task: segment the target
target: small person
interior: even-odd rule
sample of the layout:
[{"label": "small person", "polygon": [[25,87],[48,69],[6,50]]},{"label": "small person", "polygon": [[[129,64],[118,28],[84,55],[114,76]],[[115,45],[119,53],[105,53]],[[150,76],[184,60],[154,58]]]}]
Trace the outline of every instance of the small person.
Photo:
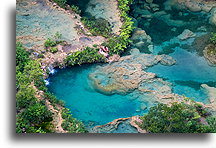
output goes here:
[{"label": "small person", "polygon": [[108,47],[101,46],[99,50],[99,53],[103,55],[107,58],[109,57],[109,53],[108,55],[109,51]]}]

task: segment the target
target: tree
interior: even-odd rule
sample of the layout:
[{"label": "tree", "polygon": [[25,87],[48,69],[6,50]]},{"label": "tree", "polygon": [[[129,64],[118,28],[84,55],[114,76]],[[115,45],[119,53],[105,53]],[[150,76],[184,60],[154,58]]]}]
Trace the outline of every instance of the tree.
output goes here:
[{"label": "tree", "polygon": [[52,121],[52,113],[48,110],[46,106],[40,103],[37,103],[32,105],[23,112],[23,117],[31,123],[34,124],[42,124],[40,123],[44,122]]},{"label": "tree", "polygon": [[[148,114],[140,118],[144,121],[143,122],[140,126],[141,128],[145,129],[150,132],[155,133],[198,133],[213,132],[213,127],[210,125],[204,125],[199,122],[200,117],[201,118],[202,114],[200,114],[195,106],[190,105],[182,103],[179,104],[175,103],[170,106],[170,107],[164,104],[159,104],[156,106],[151,108]],[[214,124],[215,126],[215,121]]]}]

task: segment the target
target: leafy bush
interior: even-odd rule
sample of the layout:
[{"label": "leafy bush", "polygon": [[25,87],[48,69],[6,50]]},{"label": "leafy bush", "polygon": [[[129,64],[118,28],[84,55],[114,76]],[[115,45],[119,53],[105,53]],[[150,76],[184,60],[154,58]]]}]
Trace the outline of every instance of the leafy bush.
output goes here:
[{"label": "leafy bush", "polygon": [[62,117],[64,120],[62,124],[62,128],[65,130],[66,130],[70,133],[83,133],[88,132],[85,129],[83,124],[81,124],[83,123],[79,121],[74,118],[72,118],[72,117],[69,110],[67,109],[63,109],[61,115],[62,113]]},{"label": "leafy bush", "polygon": [[52,113],[48,110],[46,106],[40,103],[36,103],[34,104],[29,107],[23,112],[22,113],[24,118],[33,124],[41,124],[43,122],[52,121]]},{"label": "leafy bush", "polygon": [[197,111],[197,107],[190,105],[182,103],[180,104],[175,103],[170,107],[164,104],[160,104],[156,106],[151,108],[148,114],[140,118],[143,120],[142,124],[138,123],[141,128],[153,133],[199,133],[214,132],[216,128],[211,126],[215,124],[215,119],[213,120],[212,125],[204,125],[198,121],[201,118],[202,114],[200,114],[200,109],[204,110],[205,109],[199,107],[199,111]]},{"label": "leafy bush", "polygon": [[87,27],[92,34],[93,35],[95,36],[100,35],[106,37],[106,38],[110,36],[112,31],[110,25],[108,21],[102,18],[95,19],[97,18],[93,17],[91,18],[83,17],[82,16],[81,20],[83,24]]},{"label": "leafy bush", "polygon": [[213,44],[216,45],[216,33],[212,33],[212,37],[210,39]]},{"label": "leafy bush", "polygon": [[24,67],[30,59],[29,58],[30,53],[25,50],[20,42],[17,42],[16,45],[16,66],[20,66],[18,67],[21,72],[24,70]]},{"label": "leafy bush", "polygon": [[46,48],[51,47],[57,46],[56,45],[61,43],[65,41],[61,40],[60,40],[62,36],[63,35],[58,32],[56,32],[53,38],[54,39],[49,38],[46,40],[45,41],[44,45]]},{"label": "leafy bush", "polygon": [[38,57],[39,58],[44,58],[44,55],[43,54],[39,54]]},{"label": "leafy bush", "polygon": [[67,0],[53,0],[54,2],[58,4],[61,8],[65,8],[65,7]]},{"label": "leafy bush", "polygon": [[103,44],[103,45],[107,46],[110,50],[110,54],[121,54],[127,47],[130,42],[131,42],[129,38],[131,33],[134,28],[132,27],[133,23],[131,18],[127,15],[127,13],[129,10],[130,9],[129,6],[132,2],[132,0],[118,0],[118,6],[121,12],[121,15],[120,15],[123,20],[123,25],[122,25],[120,34],[121,35],[112,37],[108,40],[109,41]]},{"label": "leafy bush", "polygon": [[81,11],[78,6],[72,5],[71,6],[71,10],[78,14],[81,14]]},{"label": "leafy bush", "polygon": [[95,49],[87,47],[87,48],[82,51],[73,52],[70,56],[69,54],[66,59],[65,60],[65,61],[68,66],[72,66],[78,64],[78,65],[86,63],[102,62],[105,60],[105,57],[102,55],[98,53],[98,49]]},{"label": "leafy bush", "polygon": [[58,52],[58,48],[56,47],[52,47],[51,49],[50,47],[50,52],[53,53],[54,53]]}]

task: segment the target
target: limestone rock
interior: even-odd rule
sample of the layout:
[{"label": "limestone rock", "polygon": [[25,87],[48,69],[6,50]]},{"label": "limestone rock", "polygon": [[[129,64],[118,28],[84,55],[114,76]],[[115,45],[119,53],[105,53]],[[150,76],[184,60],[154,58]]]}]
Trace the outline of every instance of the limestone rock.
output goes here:
[{"label": "limestone rock", "polygon": [[214,87],[209,87],[208,85],[204,84],[203,84],[200,86],[208,92],[209,100],[210,103],[216,105],[215,102],[216,104],[215,99],[216,101],[216,88]]},{"label": "limestone rock", "polygon": [[211,14],[212,14],[210,18],[209,19],[209,23],[216,26],[216,9],[212,9]]},{"label": "limestone rock", "polygon": [[185,40],[189,38],[197,36],[193,33],[193,32],[188,29],[185,29],[181,34],[176,37],[179,38],[181,40]]},{"label": "limestone rock", "polygon": [[130,50],[130,54],[133,55],[139,55],[140,54],[140,50],[136,48],[134,48]]}]

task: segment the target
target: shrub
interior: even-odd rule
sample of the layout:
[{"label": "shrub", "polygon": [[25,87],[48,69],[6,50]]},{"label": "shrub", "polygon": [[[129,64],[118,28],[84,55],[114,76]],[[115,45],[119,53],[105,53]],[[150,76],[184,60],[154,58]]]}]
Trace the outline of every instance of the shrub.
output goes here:
[{"label": "shrub", "polygon": [[67,0],[53,0],[54,2],[58,4],[61,8],[65,8],[65,7]]},{"label": "shrub", "polygon": [[127,47],[130,42],[131,42],[129,38],[131,33],[134,28],[132,27],[133,23],[131,18],[127,15],[127,13],[129,10],[130,9],[129,6],[132,2],[132,0],[118,0],[118,6],[121,12],[121,15],[120,15],[123,20],[123,25],[122,25],[120,34],[121,35],[112,37],[108,40],[109,41],[103,44],[103,45],[107,46],[110,50],[110,54],[121,54]]},{"label": "shrub", "polygon": [[66,59],[65,60],[65,61],[68,66],[72,66],[78,64],[78,65],[88,63],[100,62],[104,62],[105,58],[104,56],[98,53],[98,49],[95,49],[88,47],[82,51],[73,52],[70,56],[69,54]]},{"label": "shrub", "polygon": [[56,46],[57,44],[58,43],[50,38],[49,38],[45,41],[44,45],[46,48]]},{"label": "shrub", "polygon": [[[198,112],[196,107],[187,104],[181,103],[179,104],[175,103],[170,106],[170,107],[164,104],[160,104],[156,106],[151,108],[148,114],[140,118],[143,120],[142,124],[138,123],[141,128],[153,133],[200,133],[213,132],[215,129],[215,127],[213,129],[212,125],[203,125],[203,124],[199,122],[199,118],[203,115]],[[214,126],[215,122],[211,122],[213,123]]]},{"label": "shrub", "polygon": [[212,43],[216,45],[216,33],[212,33],[212,37],[210,39]]},{"label": "shrub", "polygon": [[58,48],[56,47],[52,47],[51,49],[50,47],[50,52],[53,53],[54,53],[58,52]]},{"label": "shrub", "polygon": [[39,54],[38,57],[39,58],[44,58],[44,55],[43,54]]},{"label": "shrub", "polygon": [[35,124],[41,124],[43,122],[52,121],[52,113],[48,110],[46,106],[40,103],[36,103],[32,105],[28,108],[22,113],[24,118],[30,122],[30,123]]},{"label": "shrub", "polygon": [[24,69],[24,67],[30,59],[29,58],[30,53],[25,50],[20,42],[17,42],[16,45],[16,66],[18,66],[20,71],[22,72]]},{"label": "shrub", "polygon": [[56,32],[53,38],[54,39],[48,38],[47,41],[46,39],[44,44],[45,48],[52,47],[56,46],[56,45],[61,43],[65,41],[61,40],[60,40],[62,36],[63,35],[58,32]]},{"label": "shrub", "polygon": [[111,27],[108,21],[102,18],[95,19],[97,18],[93,17],[89,18],[85,17],[82,17],[81,20],[83,24],[87,27],[92,34],[93,35],[95,36],[100,35],[106,37],[106,38],[110,36],[112,31],[111,28]]},{"label": "shrub", "polygon": [[78,6],[72,5],[71,6],[71,10],[78,14],[81,14],[81,11]]},{"label": "shrub", "polygon": [[62,124],[62,128],[65,130],[66,130],[71,133],[82,133],[86,132],[86,131],[83,124],[81,124],[83,123],[79,121],[72,117],[70,113],[72,113],[67,109],[63,109],[61,115],[62,113],[62,117],[64,120]]}]

